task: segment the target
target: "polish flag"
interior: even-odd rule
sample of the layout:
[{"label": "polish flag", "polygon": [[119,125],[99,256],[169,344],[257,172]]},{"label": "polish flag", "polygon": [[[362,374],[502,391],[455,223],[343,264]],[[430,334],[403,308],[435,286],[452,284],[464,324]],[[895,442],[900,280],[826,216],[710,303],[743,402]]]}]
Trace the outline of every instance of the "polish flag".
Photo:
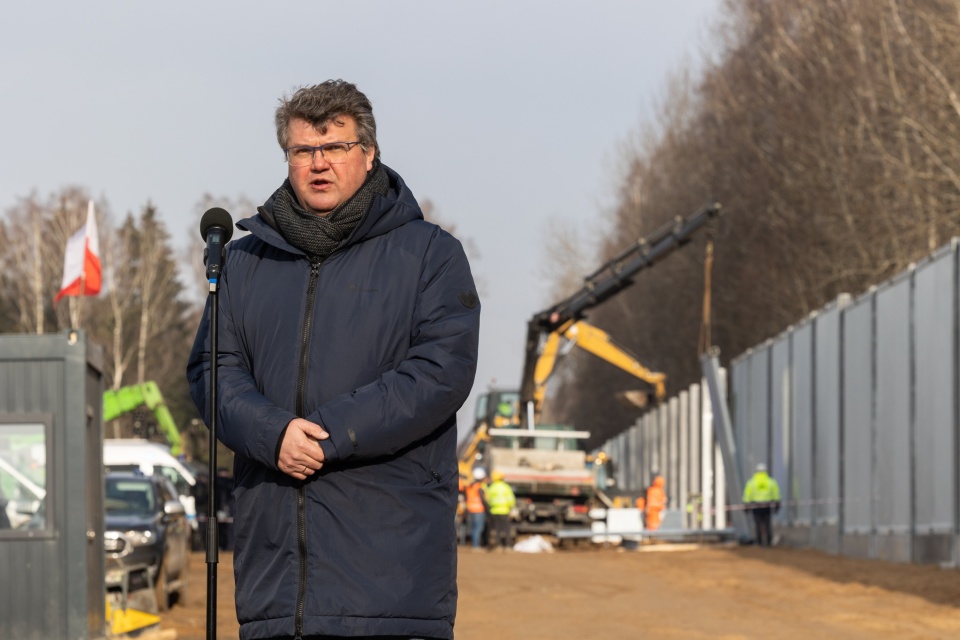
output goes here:
[{"label": "polish flag", "polygon": [[101,288],[101,264],[99,256],[99,243],[93,202],[89,200],[88,207],[87,223],[70,237],[66,246],[63,277],[60,290],[54,300],[55,304],[63,296],[72,296],[97,295]]}]

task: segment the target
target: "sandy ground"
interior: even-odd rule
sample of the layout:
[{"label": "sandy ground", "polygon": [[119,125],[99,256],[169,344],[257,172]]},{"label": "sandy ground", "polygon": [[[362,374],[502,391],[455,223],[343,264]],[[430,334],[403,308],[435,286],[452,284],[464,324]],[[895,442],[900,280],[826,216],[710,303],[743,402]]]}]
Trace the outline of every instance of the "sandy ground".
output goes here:
[{"label": "sandy ground", "polygon": [[[629,552],[616,548],[580,548],[540,554],[502,553],[474,553],[467,549],[461,551],[459,569],[460,596],[456,629],[456,640],[681,638],[686,639],[875,639],[879,638],[960,639],[960,570],[848,559],[805,550],[675,545],[656,545]],[[206,639],[206,562],[203,553],[195,553],[191,565],[193,581],[185,601],[163,615],[163,629],[175,629],[180,640]],[[218,593],[218,639],[238,638],[233,602],[232,556],[225,552],[220,554]]]}]

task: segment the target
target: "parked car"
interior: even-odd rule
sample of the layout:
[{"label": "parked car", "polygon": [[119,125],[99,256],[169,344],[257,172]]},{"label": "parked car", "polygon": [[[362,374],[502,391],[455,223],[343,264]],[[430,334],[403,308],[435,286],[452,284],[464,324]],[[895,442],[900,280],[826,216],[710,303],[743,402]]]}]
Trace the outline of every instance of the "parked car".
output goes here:
[{"label": "parked car", "polygon": [[107,590],[121,590],[126,575],[128,589],[135,590],[153,584],[156,596],[158,610],[163,611],[169,608],[174,595],[182,602],[187,583],[191,531],[183,504],[179,500],[176,489],[168,479],[159,475],[146,476],[140,473],[110,472],[105,475],[105,548],[108,557]]},{"label": "parked car", "polygon": [[203,548],[197,517],[196,497],[198,486],[196,474],[187,464],[172,455],[168,446],[158,443],[140,439],[104,439],[103,460],[106,471],[139,471],[146,475],[161,475],[166,477],[172,482],[185,509],[192,530],[191,549],[196,550]]}]

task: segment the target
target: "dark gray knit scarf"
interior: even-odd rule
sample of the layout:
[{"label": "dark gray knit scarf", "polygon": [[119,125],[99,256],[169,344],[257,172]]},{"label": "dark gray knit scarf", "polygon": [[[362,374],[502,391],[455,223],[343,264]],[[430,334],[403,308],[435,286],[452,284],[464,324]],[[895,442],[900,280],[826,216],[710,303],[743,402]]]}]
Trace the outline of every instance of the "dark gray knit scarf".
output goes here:
[{"label": "dark gray knit scarf", "polygon": [[346,242],[350,234],[370,208],[376,195],[386,195],[389,184],[389,179],[382,165],[377,161],[358,191],[350,198],[323,217],[305,210],[299,203],[288,178],[274,195],[273,216],[278,230],[288,243],[303,251],[313,260],[322,261]]}]

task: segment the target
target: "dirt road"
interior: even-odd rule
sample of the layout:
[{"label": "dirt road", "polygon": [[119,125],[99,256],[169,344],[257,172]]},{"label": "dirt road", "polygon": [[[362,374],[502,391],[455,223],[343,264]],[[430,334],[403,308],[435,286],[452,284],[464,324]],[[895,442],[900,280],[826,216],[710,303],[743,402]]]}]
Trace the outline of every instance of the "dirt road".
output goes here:
[{"label": "dirt road", "polygon": [[[570,550],[546,554],[472,553],[466,548],[460,553],[459,578],[460,597],[456,630],[456,640],[655,639],[841,639],[850,640],[886,638],[960,639],[960,571],[848,559],[810,551],[752,548],[693,548],[676,545],[659,545],[636,552],[613,549]],[[200,552],[192,558],[193,583],[185,602],[163,615],[163,628],[176,628],[180,640],[205,640],[205,556]],[[218,639],[238,638],[233,603],[232,557],[228,552],[220,554]]]}]

